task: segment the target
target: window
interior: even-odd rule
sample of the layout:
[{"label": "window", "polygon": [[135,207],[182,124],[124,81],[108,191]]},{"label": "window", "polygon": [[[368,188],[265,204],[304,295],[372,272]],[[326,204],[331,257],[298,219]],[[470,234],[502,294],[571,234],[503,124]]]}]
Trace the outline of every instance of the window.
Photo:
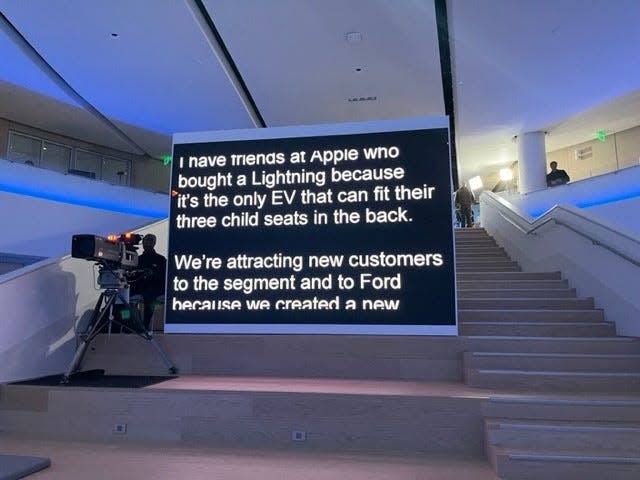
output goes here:
[{"label": "window", "polygon": [[131,186],[131,160],[109,156],[54,142],[41,138],[16,132],[10,130],[9,137],[7,159],[14,162],[29,163],[53,171],[78,175],[111,183],[116,185]]},{"label": "window", "polygon": [[102,180],[117,185],[130,185],[130,175],[129,162],[118,158],[104,156],[102,163]]},{"label": "window", "polygon": [[82,175],[92,178],[101,178],[101,156],[97,154],[79,149],[76,149],[75,159],[72,173],[80,174],[78,172],[86,172]]},{"label": "window", "polygon": [[46,141],[43,141],[42,156],[40,166],[47,169],[63,173],[67,173],[70,165],[72,149],[69,147]]},{"label": "window", "polygon": [[23,163],[29,163],[35,165],[40,165],[40,152],[42,145],[42,141],[39,139],[14,132],[9,132],[9,139],[7,159],[11,161]]}]

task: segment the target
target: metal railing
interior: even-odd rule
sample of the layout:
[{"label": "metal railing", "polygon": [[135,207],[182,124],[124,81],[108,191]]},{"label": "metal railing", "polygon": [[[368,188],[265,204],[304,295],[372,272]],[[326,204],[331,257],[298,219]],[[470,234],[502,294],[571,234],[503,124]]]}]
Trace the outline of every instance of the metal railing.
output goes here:
[{"label": "metal railing", "polygon": [[[521,212],[510,203],[492,192],[484,192],[484,195],[499,207],[498,212],[501,217],[515,228],[525,235],[536,235],[537,230],[550,223],[559,225],[590,241],[592,244],[603,248],[636,266],[640,268],[640,259],[623,252],[618,248],[610,243],[596,238],[586,230],[580,228],[573,223],[567,222],[554,217],[557,211],[562,211],[579,218],[607,231],[634,243],[640,246],[640,240],[617,230],[581,213],[569,208],[560,205],[556,205],[547,211],[540,217],[532,222]],[[506,210],[511,216],[515,216],[518,221],[514,220],[502,211]],[[522,224],[531,225],[529,228],[523,227]]]}]

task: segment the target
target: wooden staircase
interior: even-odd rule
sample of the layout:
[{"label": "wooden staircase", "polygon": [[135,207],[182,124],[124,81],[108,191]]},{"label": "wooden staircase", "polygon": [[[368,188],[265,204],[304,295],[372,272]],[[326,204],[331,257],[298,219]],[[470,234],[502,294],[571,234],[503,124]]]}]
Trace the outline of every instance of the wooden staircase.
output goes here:
[{"label": "wooden staircase", "polygon": [[463,363],[464,381],[470,386],[506,392],[488,399],[484,407],[487,454],[499,479],[640,479],[640,339],[616,336],[615,325],[605,321],[604,311],[595,308],[593,298],[577,298],[576,292],[558,272],[523,272],[482,228],[456,229],[456,260],[458,289],[459,332],[467,337]]}]

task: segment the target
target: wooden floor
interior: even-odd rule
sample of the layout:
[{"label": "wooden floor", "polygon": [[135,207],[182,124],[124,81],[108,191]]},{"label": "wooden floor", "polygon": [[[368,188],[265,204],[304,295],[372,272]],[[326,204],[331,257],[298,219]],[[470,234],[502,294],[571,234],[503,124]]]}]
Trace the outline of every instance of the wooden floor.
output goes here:
[{"label": "wooden floor", "polygon": [[45,440],[21,436],[0,434],[0,453],[6,454],[44,456],[52,459],[52,465],[47,469],[29,476],[29,480],[138,480],[142,479],[167,480],[211,480],[215,479],[234,480],[246,479],[275,480],[289,479],[306,480],[336,480],[340,479],[359,480],[459,480],[463,479],[484,480],[494,479],[495,475],[487,460],[431,456],[379,455],[297,452],[293,451],[217,449],[194,446],[170,446],[166,444],[107,442],[93,443],[62,440]]},{"label": "wooden floor", "polygon": [[145,390],[219,391],[242,392],[267,392],[310,393],[353,395],[384,395],[422,397],[428,397],[443,396],[457,398],[488,398],[493,391],[474,388],[459,382],[442,382],[375,380],[359,379],[297,378],[280,377],[188,375],[181,376],[145,387]]}]

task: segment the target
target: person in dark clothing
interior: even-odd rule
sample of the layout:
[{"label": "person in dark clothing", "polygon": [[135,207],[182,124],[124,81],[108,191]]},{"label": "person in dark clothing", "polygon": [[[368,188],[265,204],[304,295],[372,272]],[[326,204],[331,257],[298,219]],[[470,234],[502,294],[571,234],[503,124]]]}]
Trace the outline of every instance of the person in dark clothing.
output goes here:
[{"label": "person in dark clothing", "polygon": [[472,212],[472,205],[475,200],[474,196],[470,189],[464,184],[455,192],[455,197],[454,202],[456,207],[460,213],[460,226],[463,227],[473,227]]},{"label": "person in dark clothing", "polygon": [[152,234],[146,234],[142,240],[143,252],[138,258],[138,268],[146,270],[146,274],[140,279],[132,283],[131,290],[131,295],[141,295],[143,300],[144,308],[143,322],[146,329],[149,330],[151,325],[151,321],[158,297],[164,295],[165,291],[166,263],[167,261],[165,257],[155,251],[156,236]]},{"label": "person in dark clothing", "polygon": [[553,161],[550,164],[551,172],[546,175],[547,186],[551,187],[568,183],[570,179],[566,171],[561,169],[557,169],[557,162]]}]

